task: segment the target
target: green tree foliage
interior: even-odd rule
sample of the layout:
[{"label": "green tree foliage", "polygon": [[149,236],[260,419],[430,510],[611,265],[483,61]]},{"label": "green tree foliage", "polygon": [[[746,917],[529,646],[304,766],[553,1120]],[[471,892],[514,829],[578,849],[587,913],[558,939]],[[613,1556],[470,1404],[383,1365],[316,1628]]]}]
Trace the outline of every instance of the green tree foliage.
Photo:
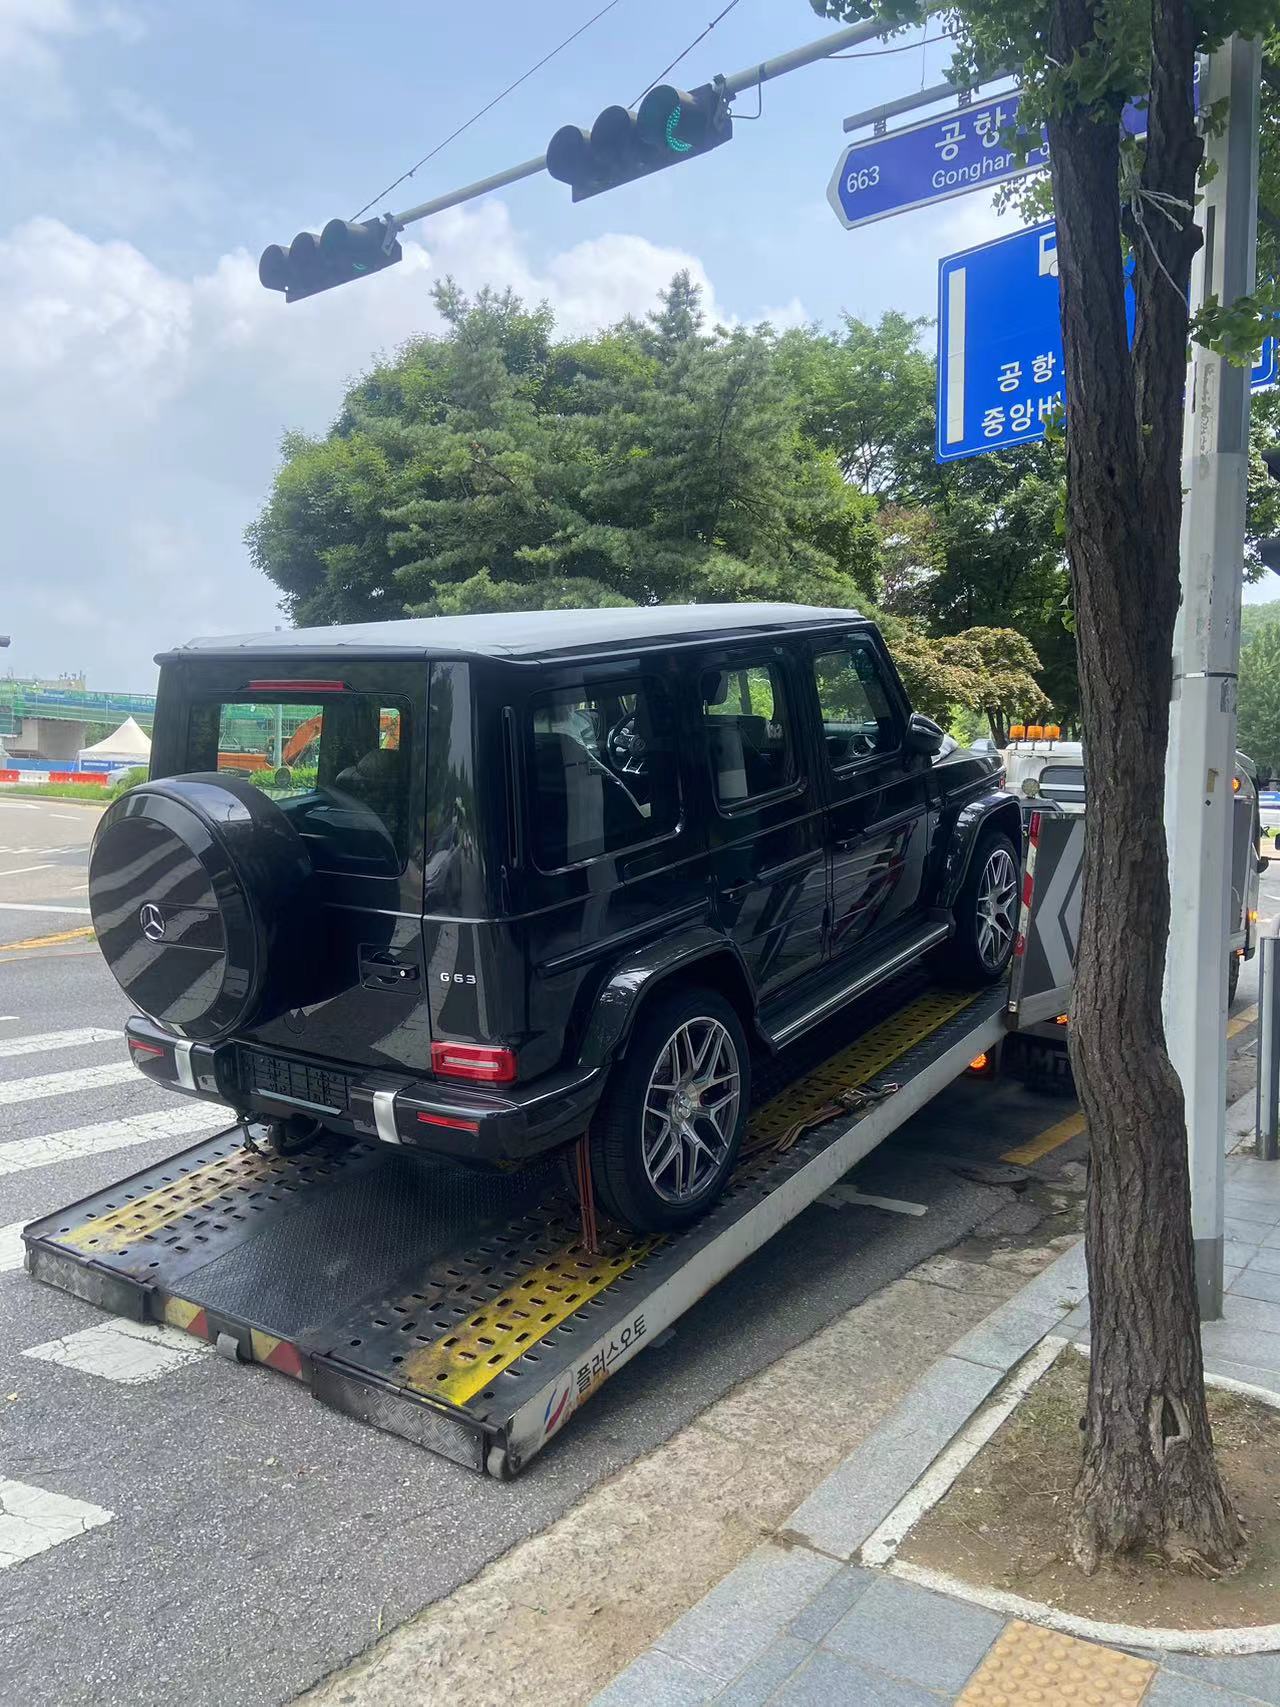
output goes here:
[{"label": "green tree foliage", "polygon": [[594,339],[556,344],[548,310],[529,311],[513,295],[482,292],[470,302],[448,283],[435,293],[448,330],[414,341],[351,388],[337,423],[322,440],[290,436],[270,500],[247,536],[254,561],[282,590],[289,615],[303,624],[381,615],[699,599],[787,598],[839,605],[867,602],[875,594],[879,540],[874,502],[844,479],[836,453],[806,436],[777,337],[767,328],[706,331],[696,286],[679,274],[646,323],[627,322]]},{"label": "green tree foliage", "polygon": [[1254,761],[1262,773],[1273,776],[1280,774],[1280,622],[1274,619],[1258,628],[1241,650],[1238,698],[1238,747]]},{"label": "green tree foliage", "polygon": [[[1051,653],[1062,572],[1052,509],[1018,463],[1006,512],[987,530],[977,514],[994,474],[966,463],[941,482],[932,465],[933,360],[918,347],[920,324],[891,313],[876,327],[847,318],[838,333],[707,328],[697,286],[679,273],[645,321],[629,320],[592,338],[558,342],[547,309],[530,310],[510,293],[464,297],[448,282],[435,293],[446,331],[414,340],[351,387],[337,421],[324,438],[289,435],[271,497],[247,537],[256,564],[280,587],[288,614],[303,625],[393,616],[694,600],[786,600],[871,610],[886,604],[917,702],[947,723],[957,706],[1000,716],[1041,703],[1036,645]],[[957,651],[947,642],[977,625],[986,637]]]}]

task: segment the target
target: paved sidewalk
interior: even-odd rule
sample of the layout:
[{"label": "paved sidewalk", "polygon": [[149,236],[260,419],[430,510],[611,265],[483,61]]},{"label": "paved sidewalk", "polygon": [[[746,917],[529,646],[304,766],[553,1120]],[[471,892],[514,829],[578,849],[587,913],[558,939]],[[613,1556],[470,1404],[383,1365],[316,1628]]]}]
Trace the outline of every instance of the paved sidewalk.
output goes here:
[{"label": "paved sidewalk", "polygon": [[[1122,1652],[1034,1626],[960,1599],[940,1595],[858,1563],[862,1546],[1015,1364],[1051,1331],[1087,1338],[1083,1246],[1077,1244],[941,1357],[877,1429],[794,1511],[784,1525],[597,1696],[591,1707],[697,1707],[712,1702],[750,1707],[933,1707],[942,1702],[982,1707],[1095,1703],[1097,1707],[1280,1707],[1280,1653],[1228,1658]],[[1280,1168],[1241,1154],[1227,1159],[1227,1294],[1224,1318],[1203,1330],[1207,1370],[1280,1394]]]}]

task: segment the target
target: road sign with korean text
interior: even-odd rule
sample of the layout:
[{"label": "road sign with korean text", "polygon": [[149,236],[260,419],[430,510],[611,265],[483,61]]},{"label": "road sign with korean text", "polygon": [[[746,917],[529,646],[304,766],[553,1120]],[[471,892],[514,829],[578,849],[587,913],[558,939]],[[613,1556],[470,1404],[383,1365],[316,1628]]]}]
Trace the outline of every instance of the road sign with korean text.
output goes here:
[{"label": "road sign with korean text", "polygon": [[[1060,320],[1056,226],[1048,221],[941,260],[939,267],[937,410],[936,460],[946,462],[1043,438],[1047,423],[1063,409],[1063,353]],[[1274,337],[1266,341],[1250,375],[1253,390],[1276,383],[1279,358]],[[1128,318],[1132,336],[1135,303],[1128,292]]]},{"label": "road sign with korean text", "polygon": [[828,198],[839,219],[850,229],[915,208],[1003,182],[1048,165],[1048,153],[1041,137],[1022,160],[1001,138],[1017,126],[1019,95],[1011,93],[849,145],[839,160],[828,189]]},{"label": "road sign with korean text", "polygon": [[[1044,131],[1029,139],[1019,125],[1020,93],[1016,90],[850,144],[840,156],[828,188],[828,201],[848,229],[983,188],[989,188],[1048,166],[1048,145]],[[1135,138],[1146,134],[1147,105],[1137,101],[1126,104],[1121,117],[1122,127]],[[1007,144],[1014,136],[1031,144],[1023,154]],[[1197,62],[1194,94],[1198,105],[1200,68]]]}]

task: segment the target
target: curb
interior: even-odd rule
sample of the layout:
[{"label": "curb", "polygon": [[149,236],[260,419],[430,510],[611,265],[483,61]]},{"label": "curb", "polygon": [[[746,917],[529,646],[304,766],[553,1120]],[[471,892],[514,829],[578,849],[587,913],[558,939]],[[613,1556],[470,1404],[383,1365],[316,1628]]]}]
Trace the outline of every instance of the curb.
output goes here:
[{"label": "curb", "polygon": [[[1076,1333],[1088,1297],[1083,1237],[936,1360],[874,1431],[795,1510],[785,1523],[596,1695],[590,1707],[655,1707],[658,1702],[694,1706],[751,1683],[744,1700],[764,1700],[755,1692],[778,1667],[790,1672],[808,1641],[821,1640],[804,1626],[821,1612],[824,1629],[870,1582],[896,1580],[973,1609],[973,1617],[1007,1617],[1085,1640],[1143,1654],[1154,1661],[1202,1655],[1208,1663],[1280,1651],[1280,1624],[1191,1631],[1101,1623],[1007,1592],[982,1588],[895,1559],[897,1547],[925,1510],[934,1504]],[[1226,1374],[1208,1375],[1211,1384],[1250,1394],[1280,1409],[1280,1394]]]}]

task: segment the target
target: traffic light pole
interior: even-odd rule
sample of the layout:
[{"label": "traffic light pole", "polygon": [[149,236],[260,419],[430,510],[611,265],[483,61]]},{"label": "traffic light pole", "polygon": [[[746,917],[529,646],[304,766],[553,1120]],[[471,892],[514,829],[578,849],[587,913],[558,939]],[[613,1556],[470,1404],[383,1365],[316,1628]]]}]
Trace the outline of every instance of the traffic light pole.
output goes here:
[{"label": "traffic light pole", "polygon": [[[769,60],[755,64],[717,81],[727,98],[740,94],[869,40],[881,37],[889,27],[872,19],[837,31]],[[419,204],[391,217],[396,231],[445,210],[479,198],[517,182],[537,175],[546,169],[547,160],[544,154],[469,185]]]},{"label": "traffic light pole", "polygon": [[[1241,592],[1248,470],[1249,371],[1197,343],[1193,348],[1184,425],[1180,611],[1176,629],[1165,813],[1170,864],[1171,914],[1164,996],[1165,1027],[1170,1056],[1184,1086],[1198,1298],[1202,1320],[1222,1315],[1228,911]],[[1207,179],[1201,210],[1204,243],[1193,270],[1192,303],[1231,302],[1254,289],[1261,43],[1234,36],[1210,57],[1203,108],[1229,99],[1227,129],[1206,142]]]}]

